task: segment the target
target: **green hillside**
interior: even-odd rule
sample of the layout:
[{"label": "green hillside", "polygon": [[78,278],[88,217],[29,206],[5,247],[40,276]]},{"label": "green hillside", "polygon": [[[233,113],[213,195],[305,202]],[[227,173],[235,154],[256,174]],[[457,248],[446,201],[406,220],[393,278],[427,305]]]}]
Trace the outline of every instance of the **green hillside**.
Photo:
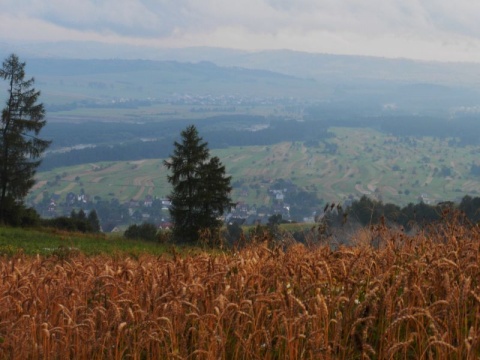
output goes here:
[{"label": "green hillside", "polygon": [[[451,147],[447,140],[428,138],[395,138],[368,128],[335,128],[330,130],[336,135],[326,142],[313,143],[287,142],[269,146],[235,147],[212,151],[213,155],[219,156],[232,176],[235,187],[233,195],[233,200],[259,204],[269,203],[268,184],[277,179],[290,180],[297,185],[315,193],[326,201],[342,201],[350,197],[373,196],[386,202],[392,202],[400,205],[418,201],[421,195],[425,201],[434,202],[459,199],[466,194],[477,195],[480,190],[480,177],[475,177],[470,172],[472,165],[476,163],[480,149],[476,147]],[[142,200],[148,195],[163,197],[170,192],[166,179],[166,172],[161,159],[136,161],[87,164],[38,173],[37,183],[28,197],[29,203],[41,201],[45,192],[58,195],[63,198],[70,192],[78,194],[82,191],[91,197],[98,196],[104,199],[117,198],[122,202],[132,200]]]}]

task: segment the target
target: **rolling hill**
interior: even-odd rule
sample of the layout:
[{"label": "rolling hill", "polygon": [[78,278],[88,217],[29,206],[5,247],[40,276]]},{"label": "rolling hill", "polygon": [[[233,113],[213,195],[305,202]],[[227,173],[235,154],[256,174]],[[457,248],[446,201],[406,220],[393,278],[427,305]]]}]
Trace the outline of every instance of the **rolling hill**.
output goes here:
[{"label": "rolling hill", "polygon": [[[431,202],[457,200],[467,194],[476,195],[480,193],[480,178],[471,174],[472,164],[476,163],[480,150],[479,146],[450,146],[448,141],[430,137],[414,138],[405,137],[397,138],[369,128],[332,128],[333,138],[318,143],[284,142],[268,146],[246,146],[212,150],[212,154],[219,156],[236,184],[233,195],[233,200],[259,204],[268,204],[271,200],[267,185],[278,179],[290,180],[298,186],[316,193],[319,198],[336,202],[367,195],[398,204],[416,203],[420,199]],[[166,179],[166,171],[160,158],[136,161],[93,163],[38,173],[37,184],[29,195],[28,201],[35,203],[41,200],[45,191],[64,197],[70,192],[79,193],[83,189],[86,194],[103,198],[118,198],[121,202],[144,199],[147,195],[165,197],[170,191]]]}]

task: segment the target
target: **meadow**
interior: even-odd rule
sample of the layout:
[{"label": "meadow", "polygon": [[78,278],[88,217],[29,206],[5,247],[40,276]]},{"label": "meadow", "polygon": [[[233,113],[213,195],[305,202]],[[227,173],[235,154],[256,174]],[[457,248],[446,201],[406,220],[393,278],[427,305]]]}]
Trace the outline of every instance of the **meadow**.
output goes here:
[{"label": "meadow", "polygon": [[[415,138],[396,138],[369,128],[330,128],[334,136],[327,142],[336,146],[336,151],[332,154],[323,142],[314,147],[302,142],[286,142],[268,146],[230,147],[226,149],[212,149],[211,154],[220,157],[233,181],[239,184],[233,191],[233,201],[244,201],[251,204],[264,204],[269,203],[268,184],[275,179],[286,179],[307,190],[316,192],[318,197],[330,202],[344,201],[349,197],[372,196],[387,202],[404,205],[410,202],[417,203],[420,196],[433,203],[446,200],[457,201],[466,194],[478,195],[480,190],[480,179],[470,173],[471,166],[477,162],[479,148],[473,146],[457,147],[449,145],[448,140],[427,137]],[[82,188],[90,197],[99,196],[104,199],[116,198],[123,202],[133,199],[142,200],[147,195],[166,197],[170,191],[166,178],[167,173],[160,159],[128,162],[94,163],[37,173],[37,184],[29,195],[28,202],[40,202],[45,191],[63,197],[70,191],[79,194]]]},{"label": "meadow", "polygon": [[[149,242],[127,239],[120,235],[116,234],[111,234],[107,236],[103,234],[93,234],[75,233],[53,229],[27,229],[0,227],[0,256],[28,255],[53,256],[65,258],[83,253],[88,256],[101,255],[121,255],[127,254],[131,256],[136,256],[139,254],[148,253],[154,255],[164,254],[170,252],[170,246]],[[180,247],[175,251],[182,251]]]},{"label": "meadow", "polygon": [[284,239],[283,243],[274,243],[261,235],[245,248],[222,252],[200,252],[188,254],[153,255],[147,252],[135,255],[86,255],[81,252],[62,258],[56,255],[5,254],[1,256],[0,359],[13,359],[312,359],[475,359],[480,355],[480,234],[476,226],[461,225],[452,219],[412,236],[380,226],[361,230],[352,237],[352,246],[335,247],[327,242],[307,246]]}]

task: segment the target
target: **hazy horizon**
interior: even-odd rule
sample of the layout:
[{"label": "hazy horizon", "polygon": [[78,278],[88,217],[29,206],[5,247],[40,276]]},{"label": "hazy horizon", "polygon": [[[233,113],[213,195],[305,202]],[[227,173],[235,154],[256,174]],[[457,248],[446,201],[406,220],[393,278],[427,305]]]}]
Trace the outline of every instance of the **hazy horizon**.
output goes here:
[{"label": "hazy horizon", "polygon": [[[480,3],[463,0],[452,3],[445,0],[440,1],[396,0],[388,2],[377,0],[370,0],[359,3],[353,0],[347,0],[343,2],[303,0],[292,2],[281,0],[244,1],[240,3],[229,0],[188,1],[188,0],[159,2],[151,0],[131,1],[126,0],[38,1],[29,0],[21,2],[14,0],[4,0],[0,17],[0,44],[39,47],[45,42],[56,43],[98,42],[108,47],[135,46],[160,50],[206,47],[256,51],[269,50],[288,50],[323,54],[356,55],[447,62],[480,62],[480,28],[476,16],[480,10]],[[45,50],[44,56],[57,56],[55,48]]]}]

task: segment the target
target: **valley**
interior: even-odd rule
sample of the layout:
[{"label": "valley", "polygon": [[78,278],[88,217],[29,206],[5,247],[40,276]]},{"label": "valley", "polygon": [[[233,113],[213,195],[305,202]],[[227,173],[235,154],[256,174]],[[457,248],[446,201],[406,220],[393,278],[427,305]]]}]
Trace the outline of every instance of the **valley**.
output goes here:
[{"label": "valley", "polygon": [[[220,149],[212,149],[212,155],[219,156],[231,176],[234,189],[232,195],[232,201],[257,207],[270,206],[278,202],[271,190],[279,180],[283,181],[316,196],[319,200],[318,209],[326,202],[348,203],[365,195],[382,201],[402,205],[421,201],[432,204],[444,201],[458,201],[465,195],[477,196],[480,192],[480,177],[472,174],[472,166],[476,164],[480,150],[479,146],[451,146],[452,140],[429,137],[395,137],[370,128],[332,128],[328,129],[331,137],[317,142],[288,141],[266,146],[236,146]],[[29,204],[37,206],[51,197],[59,203],[65,201],[68,194],[83,195],[84,200],[91,202],[116,199],[120,203],[139,203],[158,198],[166,198],[170,191],[166,178],[167,172],[161,159],[147,159],[138,161],[120,161],[91,163],[37,173],[37,183],[26,200]]]}]

